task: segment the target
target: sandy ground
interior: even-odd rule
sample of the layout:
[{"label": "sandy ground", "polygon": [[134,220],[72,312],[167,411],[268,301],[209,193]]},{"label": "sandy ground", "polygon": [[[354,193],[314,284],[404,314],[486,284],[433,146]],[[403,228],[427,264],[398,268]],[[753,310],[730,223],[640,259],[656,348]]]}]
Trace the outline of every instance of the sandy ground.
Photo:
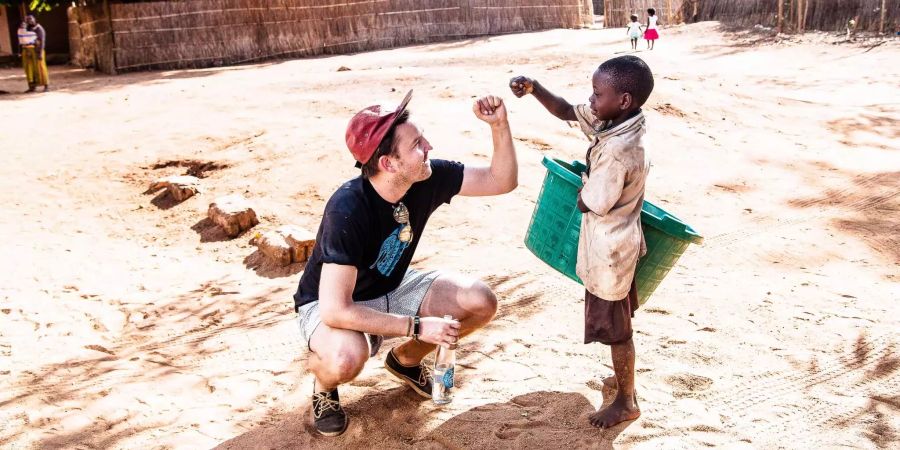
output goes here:
[{"label": "sandy ground", "polygon": [[[646,108],[652,140],[647,198],[682,217],[706,237],[704,246],[692,246],[634,321],[641,419],[602,432],[589,428],[586,417],[610,395],[601,382],[610,373],[608,348],[581,344],[583,306],[579,286],[550,270],[524,248],[523,237],[543,178],[542,155],[580,159],[587,145],[577,129],[550,117],[533,98],[515,99],[505,87],[513,74],[531,75],[572,102],[588,99],[590,72],[600,62],[629,48],[622,30],[558,30],[404,48],[370,53],[207,70],[154,72],[109,77],[69,68],[54,68],[51,94],[1,94],[0,253],[0,447],[9,448],[594,448],[886,448],[900,439],[900,133],[900,44],[836,43],[839,39],[816,33],[784,41],[727,32],[711,23],[665,29],[655,52],[637,52],[654,69],[657,87]],[[204,218],[215,196],[241,192],[255,204],[262,231],[290,223],[314,229],[330,192],[356,173],[342,139],[351,113],[379,99],[397,101],[407,87],[416,89],[411,109],[440,156],[475,164],[489,161],[489,131],[469,111],[473,96],[499,92],[507,99],[521,167],[519,188],[508,196],[483,199],[459,198],[433,216],[413,265],[480,276],[493,286],[502,301],[497,320],[461,346],[456,402],[438,409],[392,379],[382,367],[384,350],[340,393],[353,422],[345,436],[328,440],[313,433],[309,409],[312,386],[290,305],[303,265],[276,269],[263,263],[246,235],[229,241]],[[143,192],[160,176],[184,173],[190,160],[216,163],[203,180],[204,193],[179,204]],[[0,91],[21,92],[25,84],[18,70],[2,69]]]}]

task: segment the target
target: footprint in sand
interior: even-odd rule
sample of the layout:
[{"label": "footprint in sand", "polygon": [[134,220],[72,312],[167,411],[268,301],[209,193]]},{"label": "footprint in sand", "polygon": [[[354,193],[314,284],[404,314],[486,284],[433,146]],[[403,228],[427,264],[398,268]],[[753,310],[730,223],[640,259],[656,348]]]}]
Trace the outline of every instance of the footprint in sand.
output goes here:
[{"label": "footprint in sand", "polygon": [[675,388],[673,393],[675,397],[683,397],[697,392],[701,392],[709,389],[713,383],[712,379],[705,377],[688,373],[677,373],[664,378],[666,382]]}]

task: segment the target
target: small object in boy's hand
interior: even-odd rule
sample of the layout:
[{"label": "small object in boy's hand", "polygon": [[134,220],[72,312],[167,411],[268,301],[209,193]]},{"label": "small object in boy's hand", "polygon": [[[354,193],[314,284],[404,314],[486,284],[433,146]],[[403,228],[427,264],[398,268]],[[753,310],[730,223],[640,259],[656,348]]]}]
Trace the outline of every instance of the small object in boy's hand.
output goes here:
[{"label": "small object in boy's hand", "polygon": [[525,95],[531,94],[533,91],[533,81],[527,77],[521,76],[517,76],[510,79],[510,87],[513,92],[517,97],[521,97]]}]

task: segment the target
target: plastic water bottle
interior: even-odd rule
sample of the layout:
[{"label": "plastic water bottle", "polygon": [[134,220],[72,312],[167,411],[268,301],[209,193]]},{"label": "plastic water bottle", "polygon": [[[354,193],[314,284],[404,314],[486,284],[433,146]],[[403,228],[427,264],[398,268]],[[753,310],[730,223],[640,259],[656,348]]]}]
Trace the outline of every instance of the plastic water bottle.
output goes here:
[{"label": "plastic water bottle", "polygon": [[[441,345],[437,349],[434,366],[432,385],[432,394],[433,402],[438,405],[446,404],[452,402],[452,389],[454,385],[455,349]],[[452,316],[446,315],[445,319],[453,320]]]}]

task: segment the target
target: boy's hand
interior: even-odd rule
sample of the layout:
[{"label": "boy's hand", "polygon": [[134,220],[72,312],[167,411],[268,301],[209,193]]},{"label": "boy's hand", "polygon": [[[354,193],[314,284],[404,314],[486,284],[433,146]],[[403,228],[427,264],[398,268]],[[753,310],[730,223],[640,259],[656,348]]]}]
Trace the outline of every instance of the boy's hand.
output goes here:
[{"label": "boy's hand", "polygon": [[590,212],[590,210],[584,203],[581,197],[581,190],[579,189],[577,197],[577,206],[581,213],[586,213]]},{"label": "boy's hand", "polygon": [[489,95],[476,100],[473,105],[473,111],[477,118],[493,126],[507,121],[507,113],[503,101],[500,97]]},{"label": "boy's hand", "polygon": [[510,86],[511,90],[516,97],[520,98],[528,94],[532,94],[534,81],[528,77],[522,76],[515,76],[510,81]]}]

